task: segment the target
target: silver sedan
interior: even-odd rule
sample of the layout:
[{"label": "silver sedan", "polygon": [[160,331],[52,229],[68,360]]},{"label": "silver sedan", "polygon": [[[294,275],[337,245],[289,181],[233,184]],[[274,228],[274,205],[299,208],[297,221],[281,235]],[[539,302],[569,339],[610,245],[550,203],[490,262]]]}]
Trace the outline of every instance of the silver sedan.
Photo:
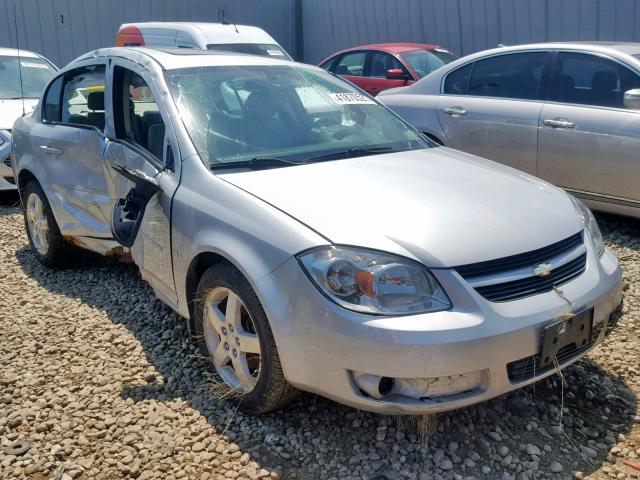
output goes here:
[{"label": "silver sedan", "polygon": [[244,411],[263,413],[285,405],[300,390],[312,391],[355,407],[378,412],[420,414],[452,409],[479,402],[538,380],[582,357],[614,328],[621,307],[621,275],[617,260],[606,248],[590,210],[562,190],[526,174],[474,156],[435,145],[356,87],[316,67],[255,56],[193,51],[129,48],[98,50],[76,60],[51,82],[34,113],[18,121],[13,131],[17,176],[29,239],[35,256],[45,265],[55,266],[70,262],[77,245],[104,254],[131,255],[158,297],[185,318],[209,365],[231,392],[239,393]]},{"label": "silver sedan", "polygon": [[412,86],[383,92],[378,99],[438,143],[500,162],[539,177],[566,189],[593,208],[614,213],[640,217],[640,173],[638,125],[640,121],[640,44],[628,43],[549,43],[499,48],[467,56],[437,70]]}]

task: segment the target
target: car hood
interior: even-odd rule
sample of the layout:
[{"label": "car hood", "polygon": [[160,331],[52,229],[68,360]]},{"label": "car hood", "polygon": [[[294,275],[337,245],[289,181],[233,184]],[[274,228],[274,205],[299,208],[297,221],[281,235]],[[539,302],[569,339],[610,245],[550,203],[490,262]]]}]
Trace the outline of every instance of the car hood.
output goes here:
[{"label": "car hood", "polygon": [[361,246],[390,252],[414,258],[431,267],[449,267],[499,258],[540,248],[561,240],[581,230],[583,226],[570,198],[565,192],[543,181],[508,167],[455,150],[441,147],[429,149],[370,156],[305,165],[258,171],[225,173],[220,177],[265,201],[313,229],[332,243]]},{"label": "car hood", "polygon": [[[0,130],[11,130],[16,120],[23,115],[23,99],[0,99]],[[38,104],[38,99],[24,99],[24,112],[28,114],[32,112],[34,107]]]}]

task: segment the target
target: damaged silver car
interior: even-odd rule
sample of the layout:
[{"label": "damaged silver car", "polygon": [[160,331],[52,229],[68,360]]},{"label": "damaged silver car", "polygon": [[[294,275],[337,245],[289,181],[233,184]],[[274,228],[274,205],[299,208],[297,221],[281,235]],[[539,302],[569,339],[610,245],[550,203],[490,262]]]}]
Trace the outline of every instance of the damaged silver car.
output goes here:
[{"label": "damaged silver car", "polygon": [[72,62],[49,84],[39,108],[16,124],[13,137],[18,184],[25,212],[25,225],[34,254],[46,266],[68,263],[77,245],[104,254],[130,254],[159,298],[188,320],[189,327],[211,367],[231,391],[239,393],[243,410],[257,414],[279,408],[304,389],[355,407],[390,414],[424,414],[466,406],[532,383],[577,360],[600,342],[615,325],[621,306],[621,274],[616,258],[606,249],[592,212],[567,193],[527,174],[471,155],[435,145],[379,103],[350,84],[316,67],[250,55],[141,48],[110,48],[89,53]]}]

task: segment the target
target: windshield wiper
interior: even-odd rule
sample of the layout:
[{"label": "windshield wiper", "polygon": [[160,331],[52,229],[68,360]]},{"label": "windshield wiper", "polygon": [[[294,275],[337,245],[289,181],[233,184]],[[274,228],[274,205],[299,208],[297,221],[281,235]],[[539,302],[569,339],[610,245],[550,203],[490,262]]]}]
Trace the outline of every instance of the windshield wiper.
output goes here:
[{"label": "windshield wiper", "polygon": [[322,161],[345,158],[351,158],[368,155],[394,151],[393,147],[384,146],[379,147],[356,147],[345,151],[341,151],[310,158],[305,162],[308,163],[318,162]]},{"label": "windshield wiper", "polygon": [[253,170],[257,170],[294,165],[299,165],[302,163],[275,157],[255,157],[249,160],[234,162],[212,164],[210,167],[211,170],[228,169],[234,169],[247,168]]}]

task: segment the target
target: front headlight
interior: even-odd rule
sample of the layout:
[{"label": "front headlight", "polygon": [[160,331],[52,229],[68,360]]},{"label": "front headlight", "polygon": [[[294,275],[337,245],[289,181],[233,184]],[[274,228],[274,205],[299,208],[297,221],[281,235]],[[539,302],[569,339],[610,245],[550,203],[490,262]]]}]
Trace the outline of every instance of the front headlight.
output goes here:
[{"label": "front headlight", "polygon": [[385,315],[404,315],[446,310],[452,306],[448,297],[433,275],[421,264],[398,256],[352,247],[321,247],[298,255],[298,261],[316,286],[329,298],[344,308],[363,313]]},{"label": "front headlight", "polygon": [[571,197],[576,209],[581,218],[584,225],[591,239],[594,248],[598,256],[600,256],[604,253],[605,247],[601,232],[596,220],[591,211],[584,203],[572,196]]}]

